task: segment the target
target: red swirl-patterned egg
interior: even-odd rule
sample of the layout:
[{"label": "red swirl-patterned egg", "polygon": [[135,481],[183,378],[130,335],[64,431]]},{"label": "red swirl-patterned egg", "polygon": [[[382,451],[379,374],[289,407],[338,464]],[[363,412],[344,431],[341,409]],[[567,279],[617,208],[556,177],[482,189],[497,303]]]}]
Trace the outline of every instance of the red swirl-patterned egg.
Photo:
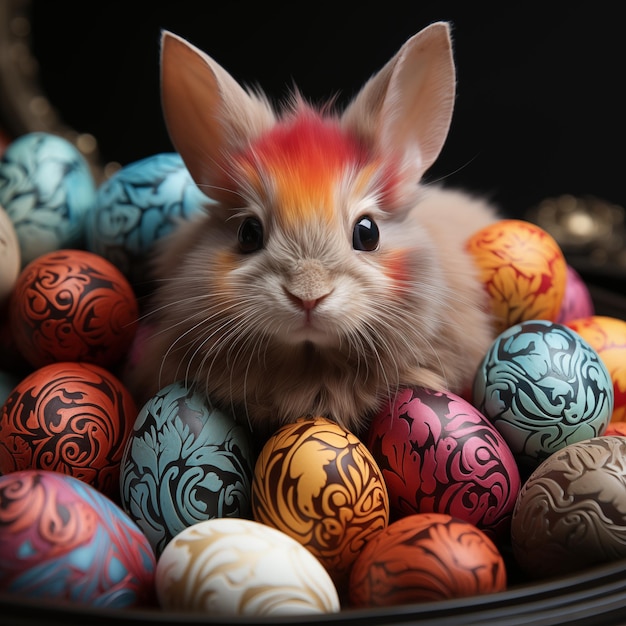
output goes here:
[{"label": "red swirl-patterned egg", "polygon": [[278,429],[266,442],[256,462],[252,490],[252,509],[255,520],[273,527],[294,538],[316,556],[327,570],[341,595],[345,593],[350,569],[368,539],[387,526],[389,519],[389,505],[387,492],[380,470],[364,443],[354,435],[337,424],[321,417],[309,419],[301,419]]},{"label": "red swirl-patterned egg", "polygon": [[488,536],[470,523],[444,514],[427,513],[410,515],[395,521],[368,542],[355,562],[351,572],[349,588],[350,603],[355,607],[385,606],[443,600],[493,593],[505,590],[507,578],[504,560],[498,549]]},{"label": "red swirl-patterned egg", "polygon": [[125,445],[137,415],[137,409],[130,393],[112,373],[96,365],[85,363],[53,363],[37,370],[25,377],[12,391],[2,407],[0,415],[0,473],[5,474],[19,470],[34,469],[57,471],[77,478],[91,485],[108,496],[119,500],[120,468]]},{"label": "red swirl-patterned egg", "polygon": [[579,335],[595,350],[607,369],[613,385],[614,395],[614,405],[611,417],[611,422],[617,422],[626,421],[626,320],[608,316],[593,315],[569,321],[566,325]]},{"label": "red swirl-patterned egg", "polygon": [[561,249],[552,236],[540,227],[522,220],[507,219],[498,221],[479,230],[467,241],[467,248],[474,260],[481,280],[487,292],[494,317],[496,330],[500,332],[517,323],[532,319],[545,319],[553,322],[558,318],[565,293],[567,277],[567,264]]},{"label": "red swirl-patterned egg", "polygon": [[120,362],[127,352],[135,333],[138,314],[138,303],[130,283],[112,263],[93,253],[81,250],[60,250],[43,255],[30,262],[20,273],[11,298],[9,319],[17,347],[34,368],[58,361],[86,361],[108,368]]},{"label": "red swirl-patterned egg", "polygon": [[[66,602],[68,607],[89,606],[98,608],[155,607],[154,583],[156,560],[146,537],[120,507],[91,486],[75,478],[55,472],[39,470],[25,470],[0,477],[0,590],[9,597],[27,600]],[[75,613],[79,622],[87,623]],[[73,621],[68,612],[68,624]],[[43,616],[39,623],[47,623]],[[111,624],[117,620],[111,616]]]},{"label": "red swirl-patterned egg", "polygon": [[474,524],[496,541],[507,535],[513,509],[521,484],[519,470],[509,446],[491,423],[467,401],[449,392],[436,391],[421,387],[401,389],[394,400],[381,409],[373,418],[365,441],[381,470],[388,490],[392,516],[397,518],[416,513],[436,513],[447,514]]}]

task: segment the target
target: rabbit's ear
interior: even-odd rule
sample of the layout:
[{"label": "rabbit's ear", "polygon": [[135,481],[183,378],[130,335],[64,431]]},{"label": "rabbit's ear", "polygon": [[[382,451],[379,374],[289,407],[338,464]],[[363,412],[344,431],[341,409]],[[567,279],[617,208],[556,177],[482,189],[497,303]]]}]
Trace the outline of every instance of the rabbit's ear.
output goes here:
[{"label": "rabbit's ear", "polygon": [[249,94],[237,83],[227,71],[207,55],[181,38],[164,30],[161,43],[161,96],[166,125],[173,144],[185,163],[191,175],[200,188],[207,196],[230,203],[236,201],[232,192],[232,182],[228,175],[230,154],[273,125],[274,115],[268,102],[260,96]]},{"label": "rabbit's ear", "polygon": [[456,81],[449,26],[444,22],[438,22],[430,25],[409,39],[389,62],[367,82],[347,108],[342,118],[344,126],[355,132],[371,145],[385,153],[391,150],[412,161],[420,176],[430,167],[440,153],[449,130],[454,105]]}]

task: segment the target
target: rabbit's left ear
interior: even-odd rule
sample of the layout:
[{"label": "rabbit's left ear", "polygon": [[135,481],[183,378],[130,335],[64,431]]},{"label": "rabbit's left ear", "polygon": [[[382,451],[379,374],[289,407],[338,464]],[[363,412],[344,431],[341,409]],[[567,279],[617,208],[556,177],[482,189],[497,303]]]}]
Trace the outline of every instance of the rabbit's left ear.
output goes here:
[{"label": "rabbit's left ear", "polygon": [[170,137],[191,175],[204,193],[212,198],[230,203],[239,201],[232,188],[228,173],[230,169],[229,155],[274,124],[274,114],[267,100],[259,96],[247,93],[228,72],[210,57],[183,39],[165,30],[162,35],[161,54],[161,93],[163,112]]},{"label": "rabbit's left ear", "polygon": [[415,164],[422,175],[432,164],[442,149],[450,127],[455,97],[456,80],[449,26],[446,22],[438,22],[430,25],[409,39],[389,62],[367,82],[347,108],[342,118],[342,123],[370,144],[384,152],[394,151],[416,160]]}]

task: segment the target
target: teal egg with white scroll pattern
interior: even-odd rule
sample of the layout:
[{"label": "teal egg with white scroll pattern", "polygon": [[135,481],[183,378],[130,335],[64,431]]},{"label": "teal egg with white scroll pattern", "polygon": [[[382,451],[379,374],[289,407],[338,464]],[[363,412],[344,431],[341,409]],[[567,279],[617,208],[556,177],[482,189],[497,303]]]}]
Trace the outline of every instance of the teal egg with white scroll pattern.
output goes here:
[{"label": "teal egg with white scroll pattern", "polygon": [[84,248],[84,243],[86,215],[94,208],[96,200],[96,185],[87,161],[76,147],[63,137],[43,132],[33,132],[19,137],[10,143],[0,160],[0,202],[12,221],[19,242],[22,267],[43,254],[65,248]]},{"label": "teal egg with white scroll pattern", "polygon": [[87,248],[112,262],[125,275],[138,292],[144,293],[150,290],[149,273],[150,257],[157,242],[170,233],[182,222],[202,213],[206,205],[211,202],[199,189],[191,177],[178,153],[159,153],[127,165],[116,172],[98,188],[96,207],[89,215],[86,225]]},{"label": "teal egg with white scroll pattern", "polygon": [[251,433],[246,423],[241,423],[231,414],[211,406],[205,395],[179,381],[164,388],[149,400],[139,412],[122,457],[120,486],[121,500],[124,509],[143,531],[158,556],[175,535],[191,525],[201,521],[224,517],[251,518],[251,485],[255,461]]}]

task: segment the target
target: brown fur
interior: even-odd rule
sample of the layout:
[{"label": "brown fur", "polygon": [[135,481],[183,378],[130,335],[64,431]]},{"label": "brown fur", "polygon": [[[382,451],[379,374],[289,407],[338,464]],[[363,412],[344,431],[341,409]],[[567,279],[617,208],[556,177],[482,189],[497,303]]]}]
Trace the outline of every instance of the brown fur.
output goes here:
[{"label": "brown fur", "polygon": [[[397,186],[392,208],[380,206],[376,188],[361,189],[350,176],[335,191],[338,209],[330,222],[303,221],[299,229],[282,230],[272,211],[272,180],[264,180],[264,193],[246,186],[244,177],[228,176],[232,156],[273,127],[280,117],[262,96],[247,94],[214,60],[167,32],[163,41],[163,105],[171,137],[200,188],[217,200],[200,221],[182,225],[161,249],[156,265],[161,284],[156,294],[141,365],[132,373],[129,383],[143,399],[177,379],[196,383],[213,401],[245,416],[261,434],[304,415],[326,415],[358,434],[374,410],[400,386],[419,385],[461,392],[469,387],[477,365],[494,337],[484,291],[463,243],[474,232],[496,218],[488,204],[460,192],[417,184],[443,146],[452,114],[455,80],[448,26],[439,22],[418,33],[369,81],[338,121],[382,160],[390,156],[399,161],[403,179]],[[263,250],[248,255],[237,251],[237,232],[243,218],[255,216],[272,232]],[[376,220],[380,230],[380,247],[371,253],[352,249],[352,227],[365,212]],[[403,279],[391,278],[389,269],[399,257]],[[298,303],[302,301],[318,303],[308,314]],[[303,330],[305,314],[312,322]]]}]

